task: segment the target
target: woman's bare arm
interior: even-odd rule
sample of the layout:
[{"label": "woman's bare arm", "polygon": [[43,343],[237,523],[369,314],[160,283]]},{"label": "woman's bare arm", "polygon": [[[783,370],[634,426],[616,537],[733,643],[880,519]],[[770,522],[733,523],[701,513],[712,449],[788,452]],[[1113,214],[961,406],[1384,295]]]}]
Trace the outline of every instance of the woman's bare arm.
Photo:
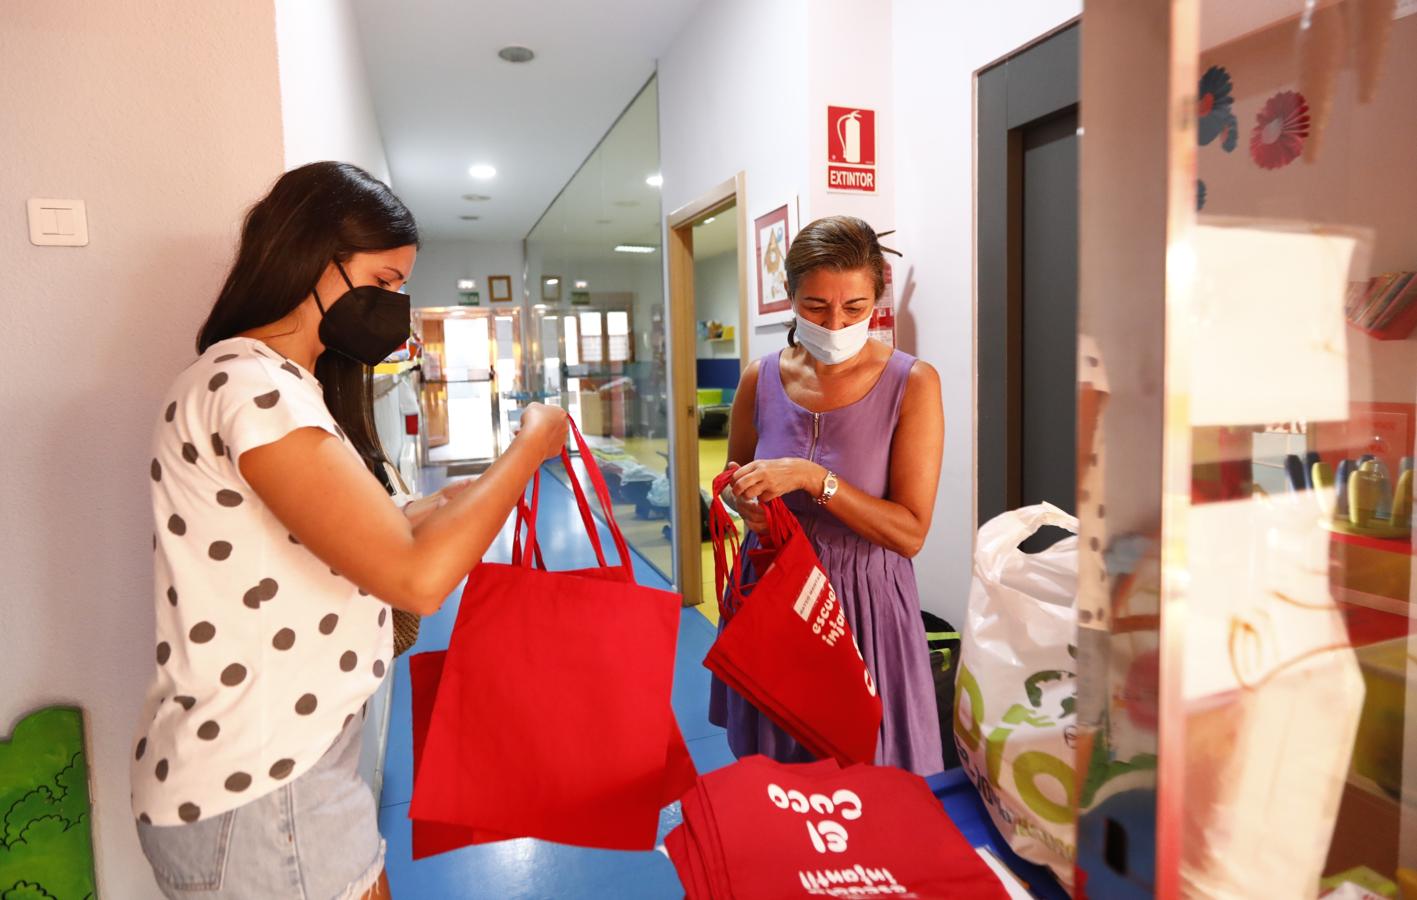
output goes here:
[{"label": "woman's bare arm", "polygon": [[481,558],[496,537],[536,469],[548,458],[558,455],[567,435],[564,411],[543,407],[524,412],[522,430],[507,451],[479,478],[413,526],[364,467],[332,434],[316,428],[299,428],[278,441],[243,453],[238,460],[242,475],[290,533],[320,559],[361,588],[395,606],[422,615],[431,614]]}]

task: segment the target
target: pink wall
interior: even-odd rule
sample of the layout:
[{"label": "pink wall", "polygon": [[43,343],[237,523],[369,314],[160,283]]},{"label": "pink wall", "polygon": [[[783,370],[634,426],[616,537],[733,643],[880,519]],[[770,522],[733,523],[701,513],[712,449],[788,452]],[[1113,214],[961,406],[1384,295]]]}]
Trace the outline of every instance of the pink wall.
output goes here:
[{"label": "pink wall", "polygon": [[[118,898],[157,897],[129,812],[128,764],[139,707],[153,664],[151,521],[147,474],[150,434],[170,380],[194,358],[193,337],[224,275],[244,211],[283,169],[274,15],[271,3],[192,3],[185,0],[19,0],[5,3],[0,22],[0,109],[0,258],[5,261],[5,293],[0,309],[6,368],[0,395],[4,488],[0,559],[0,738],[33,707],[75,703],[86,711],[100,896]],[[78,198],[88,202],[90,245],[80,248],[35,247],[27,240],[26,197]]]}]

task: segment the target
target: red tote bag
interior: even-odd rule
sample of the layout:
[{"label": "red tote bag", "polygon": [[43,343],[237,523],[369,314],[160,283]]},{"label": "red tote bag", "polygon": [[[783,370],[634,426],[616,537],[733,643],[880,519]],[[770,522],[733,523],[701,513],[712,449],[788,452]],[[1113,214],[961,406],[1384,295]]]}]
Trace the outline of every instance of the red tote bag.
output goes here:
[{"label": "red tote bag", "polygon": [[844,765],[873,762],[882,719],[882,704],[838,599],[800,524],[779,498],[763,505],[770,525],[761,550],[749,553],[754,571],[762,573],[755,583],[744,585],[745,567],[741,564],[737,531],[720,496],[732,477],[727,471],[715,479],[710,528],[714,546],[723,628],[703,664],[816,756],[833,758]]},{"label": "red tote bag", "polygon": [[669,701],[681,603],[678,595],[634,584],[627,543],[614,519],[609,494],[588,446],[573,425],[573,434],[620,558],[614,566],[606,563],[593,517],[567,452],[562,456],[599,564],[595,573],[553,572],[537,567],[536,515],[539,491],[534,491],[528,519],[528,550],[512,564],[482,563],[471,572],[456,620],[416,776],[410,818],[498,833],[608,849],[651,850],[668,781],[674,724]]}]

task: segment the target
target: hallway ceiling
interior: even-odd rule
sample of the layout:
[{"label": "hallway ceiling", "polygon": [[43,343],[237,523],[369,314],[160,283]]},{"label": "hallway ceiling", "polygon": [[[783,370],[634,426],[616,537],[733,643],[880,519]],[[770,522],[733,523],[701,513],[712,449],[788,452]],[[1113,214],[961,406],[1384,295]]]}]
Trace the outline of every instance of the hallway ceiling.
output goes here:
[{"label": "hallway ceiling", "polygon": [[[521,240],[654,72],[656,63],[690,16],[699,0],[599,0],[524,0],[520,2],[408,0],[393,6],[384,0],[353,0],[377,115],[396,192],[412,208],[424,237],[484,241]],[[514,65],[499,58],[497,52],[507,45],[529,46],[537,55],[531,63]],[[497,176],[484,182],[470,177],[467,170],[474,164],[491,164]],[[464,194],[489,195],[485,202],[461,199]],[[479,215],[478,221],[462,221],[461,215]]]}]

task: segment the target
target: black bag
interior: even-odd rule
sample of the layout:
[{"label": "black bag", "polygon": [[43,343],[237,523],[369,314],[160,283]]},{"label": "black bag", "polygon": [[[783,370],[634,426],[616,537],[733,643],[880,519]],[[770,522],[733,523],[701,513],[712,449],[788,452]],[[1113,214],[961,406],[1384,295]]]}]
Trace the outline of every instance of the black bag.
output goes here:
[{"label": "black bag", "polygon": [[921,614],[925,629],[936,696],[943,753],[944,768],[948,770],[959,766],[960,762],[953,734],[955,682],[960,656],[961,638],[959,632],[946,621],[928,612],[922,610]]}]

